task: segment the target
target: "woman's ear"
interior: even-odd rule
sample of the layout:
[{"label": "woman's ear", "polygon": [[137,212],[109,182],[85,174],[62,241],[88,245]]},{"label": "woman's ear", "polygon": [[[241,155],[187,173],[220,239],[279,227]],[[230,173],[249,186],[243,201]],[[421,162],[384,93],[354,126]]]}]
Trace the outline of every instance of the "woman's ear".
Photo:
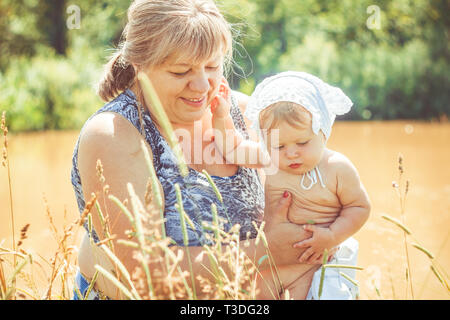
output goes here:
[{"label": "woman's ear", "polygon": [[138,65],[131,63],[133,64],[131,64],[134,70],[135,74],[136,75],[137,75],[139,70],[137,66]]}]

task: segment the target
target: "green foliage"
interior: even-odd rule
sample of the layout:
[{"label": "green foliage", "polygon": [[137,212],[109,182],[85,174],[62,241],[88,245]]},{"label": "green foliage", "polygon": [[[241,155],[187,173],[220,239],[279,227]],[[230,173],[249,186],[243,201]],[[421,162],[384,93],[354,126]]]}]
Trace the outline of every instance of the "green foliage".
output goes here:
[{"label": "green foliage", "polygon": [[301,70],[309,72],[318,76],[332,84],[341,87],[351,98],[354,103],[354,109],[344,118],[351,119],[375,119],[418,118],[429,119],[449,112],[446,101],[450,100],[449,91],[444,89],[445,85],[449,83],[449,75],[444,71],[448,69],[442,61],[438,62],[431,60],[428,49],[422,41],[412,41],[398,49],[385,45],[374,46],[362,48],[356,44],[339,49],[335,43],[326,39],[323,35],[313,34],[306,37],[304,43],[280,58],[280,70]]},{"label": "green foliage", "polygon": [[374,3],[368,0],[357,1],[281,0],[277,1],[255,0],[239,2],[239,9],[230,5],[229,12],[235,17],[228,20],[241,22],[241,44],[249,54],[241,54],[241,46],[237,47],[236,59],[241,68],[234,71],[238,76],[233,77],[231,83],[249,95],[256,85],[265,77],[280,71],[291,70],[305,71],[316,75],[328,82],[342,88],[354,102],[354,109],[344,118],[353,120],[372,119],[397,119],[402,118],[431,119],[449,115],[450,81],[448,39],[449,17],[445,15],[446,1],[413,1],[403,0],[395,1],[381,0],[376,2],[379,14],[379,28],[369,28],[370,19],[376,14],[369,9]]},{"label": "green foliage", "polygon": [[[234,64],[229,80],[232,87],[249,94],[264,77],[284,70],[300,70],[310,72],[343,89],[354,102],[355,106],[345,118],[354,120],[411,118],[428,119],[450,116],[449,97],[450,93],[448,35],[450,23],[447,0],[396,0],[327,1],[321,0],[219,0],[218,5],[233,27],[235,39]],[[7,110],[11,130],[32,130],[78,128],[103,103],[94,94],[93,86],[101,76],[101,68],[119,42],[126,19],[126,11],[131,1],[112,0],[106,1],[80,0],[76,3],[59,0],[52,6],[36,0],[2,0],[0,4],[0,86],[0,110]],[[81,29],[69,29],[64,25],[68,17],[67,6],[75,4],[81,9]],[[369,28],[368,24],[375,12],[368,9],[375,5],[379,12],[379,28]]]},{"label": "green foliage", "polygon": [[7,111],[9,128],[13,131],[80,128],[88,115],[98,108],[102,104],[96,96],[92,86],[94,73],[87,75],[89,64],[75,59],[69,59],[58,56],[46,48],[46,52],[29,59],[24,57],[13,60],[4,75],[0,75],[0,90],[2,94],[0,98],[1,109]]}]

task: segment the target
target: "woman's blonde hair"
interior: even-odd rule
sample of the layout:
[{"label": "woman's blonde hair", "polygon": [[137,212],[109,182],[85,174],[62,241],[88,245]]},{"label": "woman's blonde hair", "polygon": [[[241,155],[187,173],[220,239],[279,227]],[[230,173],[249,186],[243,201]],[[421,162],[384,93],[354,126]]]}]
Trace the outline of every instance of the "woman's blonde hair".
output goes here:
[{"label": "woman's blonde hair", "polygon": [[259,118],[260,124],[260,128],[269,131],[277,127],[281,122],[285,122],[294,127],[303,129],[311,126],[312,122],[312,118],[310,113],[305,108],[298,104],[291,102],[284,101],[280,101],[273,104],[261,111]]},{"label": "woman's blonde hair", "polygon": [[194,63],[208,59],[221,50],[225,55],[225,63],[231,61],[232,51],[232,41],[231,28],[212,0],[135,0],[128,9],[128,20],[122,35],[122,41],[117,51],[106,65],[104,75],[98,85],[97,93],[103,100],[108,101],[114,98],[120,93],[133,85],[136,77],[134,66],[141,68],[162,64],[171,54],[182,54],[184,58],[188,59]]}]

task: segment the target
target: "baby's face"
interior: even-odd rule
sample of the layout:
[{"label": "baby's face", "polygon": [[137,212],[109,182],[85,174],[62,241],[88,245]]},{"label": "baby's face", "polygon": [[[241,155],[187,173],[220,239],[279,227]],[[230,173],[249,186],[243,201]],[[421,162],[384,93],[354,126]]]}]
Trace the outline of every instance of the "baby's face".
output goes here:
[{"label": "baby's face", "polygon": [[267,136],[267,146],[274,165],[280,169],[289,173],[300,175],[312,170],[318,164],[322,157],[325,146],[325,138],[321,132],[316,135],[312,130],[311,126],[299,127],[294,127],[282,120],[279,125],[271,130]]}]

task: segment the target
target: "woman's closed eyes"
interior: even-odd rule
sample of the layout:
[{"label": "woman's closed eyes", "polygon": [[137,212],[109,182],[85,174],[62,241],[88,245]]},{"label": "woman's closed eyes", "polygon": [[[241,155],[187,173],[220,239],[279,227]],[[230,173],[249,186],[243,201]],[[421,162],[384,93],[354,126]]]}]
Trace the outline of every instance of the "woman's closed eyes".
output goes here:
[{"label": "woman's closed eyes", "polygon": [[188,70],[184,72],[169,72],[172,74],[176,76],[181,77],[186,75],[191,71],[189,70]]},{"label": "woman's closed eyes", "polygon": [[[179,72],[171,71],[169,72],[172,74],[178,77],[181,77],[187,75],[193,69],[187,69],[189,70]],[[213,71],[215,71],[221,66],[219,65],[215,66],[207,66],[206,69]]]}]

